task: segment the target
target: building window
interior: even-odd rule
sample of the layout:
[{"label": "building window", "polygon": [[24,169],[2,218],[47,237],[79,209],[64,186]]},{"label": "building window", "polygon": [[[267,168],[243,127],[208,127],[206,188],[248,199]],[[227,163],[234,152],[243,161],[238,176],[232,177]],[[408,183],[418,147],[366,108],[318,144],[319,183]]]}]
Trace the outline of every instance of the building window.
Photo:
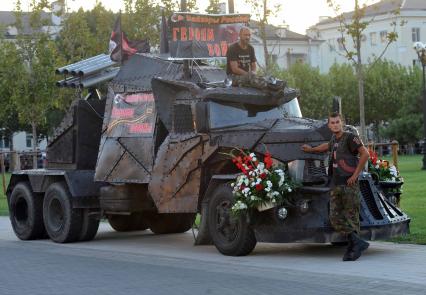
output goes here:
[{"label": "building window", "polygon": [[339,49],[340,50],[342,50],[340,51],[344,50],[344,38],[342,37],[340,38],[338,38],[337,41]]},{"label": "building window", "polygon": [[381,31],[380,34],[380,39],[381,43],[386,43],[388,39],[387,38],[387,31]]},{"label": "building window", "polygon": [[9,140],[9,138],[8,137],[4,137],[3,140],[3,147],[7,149],[10,147]]},{"label": "building window", "polygon": [[26,147],[28,148],[32,147],[32,135],[30,134],[26,134]]},{"label": "building window", "polygon": [[370,42],[371,46],[376,46],[377,44],[377,34],[376,32],[372,32],[371,34],[370,32]]},{"label": "building window", "polygon": [[419,42],[420,40],[420,28],[412,28],[412,41],[415,42]]}]

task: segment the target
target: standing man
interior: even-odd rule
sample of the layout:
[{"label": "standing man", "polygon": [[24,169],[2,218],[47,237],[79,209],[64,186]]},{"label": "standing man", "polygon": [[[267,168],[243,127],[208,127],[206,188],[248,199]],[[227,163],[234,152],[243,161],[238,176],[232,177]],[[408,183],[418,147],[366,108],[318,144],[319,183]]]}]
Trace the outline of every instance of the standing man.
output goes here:
[{"label": "standing man", "polygon": [[256,70],[256,59],[254,50],[253,46],[249,44],[251,35],[249,27],[241,27],[239,34],[239,41],[229,46],[227,53],[227,68],[226,70],[228,75],[244,76],[248,74],[254,73]]},{"label": "standing man", "polygon": [[358,179],[359,174],[362,172],[369,157],[367,150],[358,136],[348,132],[343,132],[343,121],[340,113],[333,113],[328,118],[328,126],[333,134],[329,143],[325,143],[315,147],[307,145],[302,145],[303,152],[324,152],[329,151],[330,155],[329,176],[331,172],[331,177],[330,216],[330,220],[331,224],[336,231],[341,233],[347,235],[349,243],[346,251],[343,257],[343,261],[355,261],[361,256],[362,252],[368,248],[370,244],[360,238],[360,228],[359,215],[360,205]]}]

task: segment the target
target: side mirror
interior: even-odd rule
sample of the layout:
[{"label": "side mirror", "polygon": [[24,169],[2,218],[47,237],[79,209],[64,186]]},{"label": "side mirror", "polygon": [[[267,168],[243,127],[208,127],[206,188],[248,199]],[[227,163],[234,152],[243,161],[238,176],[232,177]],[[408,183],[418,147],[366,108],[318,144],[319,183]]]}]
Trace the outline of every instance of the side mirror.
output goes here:
[{"label": "side mirror", "polygon": [[195,106],[195,124],[197,133],[207,133],[209,132],[209,128],[208,107],[208,103],[206,102],[197,102]]}]

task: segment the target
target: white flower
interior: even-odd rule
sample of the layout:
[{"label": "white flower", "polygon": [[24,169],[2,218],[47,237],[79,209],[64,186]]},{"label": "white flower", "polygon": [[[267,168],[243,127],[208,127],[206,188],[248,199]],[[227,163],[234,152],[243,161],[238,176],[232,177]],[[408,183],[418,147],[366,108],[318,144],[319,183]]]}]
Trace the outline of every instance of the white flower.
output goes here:
[{"label": "white flower", "polygon": [[249,185],[252,187],[254,187],[256,184],[256,182],[253,182]]},{"label": "white flower", "polygon": [[251,153],[248,155],[252,158],[256,157],[257,156],[253,153]]},{"label": "white flower", "polygon": [[396,180],[396,178],[394,177],[392,177],[392,182],[395,182]]},{"label": "white flower", "polygon": [[269,188],[273,186],[272,182],[268,180],[266,183]]},{"label": "white flower", "polygon": [[270,192],[271,190],[271,188],[270,187],[266,187],[263,189],[267,192]]},{"label": "white flower", "polygon": [[276,203],[276,200],[274,199],[272,199],[272,203]]},{"label": "white flower", "polygon": [[264,170],[265,166],[263,162],[259,162],[257,166],[257,167],[260,173],[261,172]]},{"label": "white flower", "polygon": [[390,170],[390,174],[394,176],[395,177],[399,176],[398,175],[398,174],[397,170],[395,166],[392,166],[388,169]]},{"label": "white flower", "polygon": [[290,188],[288,188],[288,192],[292,192],[292,189]]},{"label": "white flower", "polygon": [[250,188],[244,188],[242,191],[243,194],[245,195],[249,194],[250,190]]},{"label": "white flower", "polygon": [[378,163],[375,167],[377,170],[379,167]]},{"label": "white flower", "polygon": [[247,187],[249,184],[249,179],[247,178],[244,179],[244,183]]},{"label": "white flower", "polygon": [[231,187],[234,187],[235,185],[235,183],[231,183]]}]

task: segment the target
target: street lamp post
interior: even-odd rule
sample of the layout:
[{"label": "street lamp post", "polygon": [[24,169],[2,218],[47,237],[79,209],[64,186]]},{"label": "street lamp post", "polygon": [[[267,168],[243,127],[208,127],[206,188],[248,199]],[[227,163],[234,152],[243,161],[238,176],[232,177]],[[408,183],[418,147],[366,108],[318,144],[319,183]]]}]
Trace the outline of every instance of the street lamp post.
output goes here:
[{"label": "street lamp post", "polygon": [[426,44],[424,44],[420,42],[416,42],[413,46],[417,54],[422,65],[423,75],[422,74],[423,82],[423,119],[424,123],[423,125],[424,129],[422,149],[423,159],[423,164],[422,169],[426,171],[426,74],[425,70],[426,66]]}]

